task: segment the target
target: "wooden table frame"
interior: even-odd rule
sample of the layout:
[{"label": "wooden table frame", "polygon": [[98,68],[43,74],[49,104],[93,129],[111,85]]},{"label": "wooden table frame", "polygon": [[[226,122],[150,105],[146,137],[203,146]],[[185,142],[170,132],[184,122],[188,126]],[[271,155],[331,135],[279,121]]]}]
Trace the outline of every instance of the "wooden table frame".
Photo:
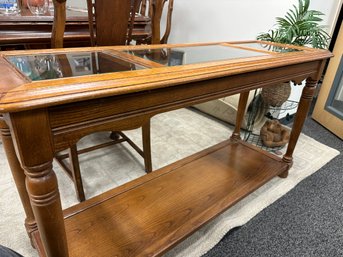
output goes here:
[{"label": "wooden table frame", "polygon": [[[0,57],[1,79],[0,94],[1,132],[3,143],[11,169],[26,215],[25,225],[32,242],[41,256],[84,256],[91,251],[96,256],[159,256],[209,221],[275,176],[286,177],[292,164],[292,155],[325,62],[331,55],[328,51],[298,47],[299,52],[273,54],[256,57],[169,67],[154,64],[156,68],[150,69],[44,81],[32,82],[20,74],[4,60],[6,56],[39,52],[34,51],[2,53]],[[63,212],[56,177],[51,167],[54,154],[77,142],[80,138],[95,131],[132,129],[140,127],[156,114],[208,101],[241,92],[235,128],[231,139],[144,176],[70,208]],[[291,80],[298,84],[304,79],[308,79],[301,98],[286,153],[281,159],[240,140],[240,130],[249,91],[277,83]],[[143,49],[147,46],[103,47],[95,49],[114,53],[125,58],[139,59],[120,53],[124,49]],[[95,50],[90,48],[41,50],[40,53],[50,53]],[[231,43],[215,43],[245,49],[250,48]],[[186,45],[157,45],[150,48],[173,47]],[[140,206],[150,206],[147,211]],[[152,63],[140,59],[148,65]],[[168,201],[161,201],[167,196]]]}]

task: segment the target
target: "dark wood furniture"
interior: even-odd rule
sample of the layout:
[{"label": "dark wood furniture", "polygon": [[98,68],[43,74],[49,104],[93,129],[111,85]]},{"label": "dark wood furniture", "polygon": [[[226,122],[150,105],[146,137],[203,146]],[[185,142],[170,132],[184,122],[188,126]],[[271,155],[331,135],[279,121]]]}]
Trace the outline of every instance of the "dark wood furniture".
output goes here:
[{"label": "dark wood furniture", "polygon": [[51,34],[51,47],[54,48],[59,48],[63,47],[64,43],[64,39],[66,23],[66,15],[67,17],[66,8],[66,2],[67,1],[64,0],[60,1],[53,1],[54,9],[54,16]]},{"label": "dark wood furniture", "polygon": [[[17,48],[19,47],[28,49],[39,48],[50,48],[51,34],[53,22],[53,13],[45,16],[33,16],[28,9],[22,8],[21,14],[10,16],[0,15],[0,46],[2,50]],[[87,11],[73,11],[66,8],[66,27],[64,35],[64,47],[73,47],[90,46],[90,41],[88,19]],[[143,40],[148,37],[151,38],[151,18],[137,14],[135,20],[132,36],[133,40]]]},{"label": "dark wood furniture", "polygon": [[[308,48],[270,44],[274,46],[268,51],[258,42],[235,42],[231,43],[106,47],[28,51],[2,52],[0,56],[1,81],[0,90],[1,133],[6,154],[25,210],[27,231],[40,256],[64,256],[117,256],[159,256],[228,208],[275,176],[286,177],[293,161],[293,152],[325,62],[331,55],[328,51]],[[56,152],[66,149],[87,134],[106,129],[125,130],[139,127],[156,114],[231,95],[241,93],[237,117],[237,123],[232,136],[226,141],[195,154],[72,207],[62,211],[56,176],[52,168],[52,161]],[[249,91],[290,80],[300,83],[305,77],[308,81],[303,91],[285,155],[280,158],[248,144],[240,139],[240,125],[242,121]],[[137,69],[95,75],[33,81],[15,68],[23,59],[35,61],[36,55],[71,56],[86,53],[96,56],[110,60],[117,65],[136,65]],[[153,60],[163,48],[167,49],[167,65],[158,63],[159,59]],[[33,71],[25,73],[38,80]]]},{"label": "dark wood furniture", "polygon": [[[151,24],[152,32],[151,37],[143,38],[137,40],[138,44],[145,44],[143,43],[152,44],[166,44],[168,40],[170,34],[171,28],[172,16],[174,0],[137,0],[137,5],[136,9],[137,13],[139,13],[143,16],[147,16],[151,18]],[[163,34],[161,37],[161,19],[164,12],[166,17],[166,26]]]},{"label": "dark wood furniture", "polygon": [[[129,44],[131,40],[133,26],[134,24],[134,15],[130,15],[133,13],[135,3],[131,4],[131,0],[87,0],[88,12],[88,16],[91,38],[91,46],[122,45]],[[129,22],[129,27],[128,24],[128,20]]]}]

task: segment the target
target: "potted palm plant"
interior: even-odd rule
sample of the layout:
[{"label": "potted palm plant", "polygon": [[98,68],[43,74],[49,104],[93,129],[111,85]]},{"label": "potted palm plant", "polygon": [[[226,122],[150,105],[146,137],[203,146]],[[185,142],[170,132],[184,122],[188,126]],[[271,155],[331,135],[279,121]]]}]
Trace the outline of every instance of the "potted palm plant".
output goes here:
[{"label": "potted palm plant", "polygon": [[309,9],[310,0],[298,0],[298,6],[293,5],[293,9],[291,9],[286,13],[285,17],[277,17],[276,19],[277,21],[276,28],[270,30],[266,33],[262,33],[257,36],[257,39],[266,41],[290,44],[301,46],[311,46],[314,48],[327,48],[330,37],[329,36],[324,29],[324,27],[319,24],[322,20],[321,16],[325,15],[319,11]]},{"label": "potted palm plant", "polygon": [[[257,36],[258,40],[301,46],[309,46],[315,48],[327,48],[329,43],[330,37],[324,29],[324,27],[319,24],[322,20],[323,13],[319,11],[309,9],[310,4],[310,0],[298,0],[298,6],[294,5],[286,14],[284,17],[276,17],[277,22],[275,28],[270,29],[267,33],[262,33]],[[266,102],[268,104],[272,106],[280,106],[289,98],[291,88],[288,82],[284,85],[279,85],[267,88],[262,91],[262,96]]]}]

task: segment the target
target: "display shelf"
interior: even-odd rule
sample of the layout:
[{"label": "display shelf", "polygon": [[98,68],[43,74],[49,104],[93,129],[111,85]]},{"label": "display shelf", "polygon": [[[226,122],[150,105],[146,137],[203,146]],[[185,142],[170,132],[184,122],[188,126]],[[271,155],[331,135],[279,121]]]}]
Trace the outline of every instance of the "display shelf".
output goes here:
[{"label": "display shelf", "polygon": [[[278,157],[261,150],[240,140],[230,139],[202,151],[130,182],[122,186],[95,197],[64,211],[65,223],[70,257],[95,256],[109,257],[116,256],[160,256],[173,246],[221,213],[244,197],[264,184],[274,177],[288,170],[289,166]],[[40,236],[37,230],[33,235],[35,244],[41,256],[45,256]]]}]

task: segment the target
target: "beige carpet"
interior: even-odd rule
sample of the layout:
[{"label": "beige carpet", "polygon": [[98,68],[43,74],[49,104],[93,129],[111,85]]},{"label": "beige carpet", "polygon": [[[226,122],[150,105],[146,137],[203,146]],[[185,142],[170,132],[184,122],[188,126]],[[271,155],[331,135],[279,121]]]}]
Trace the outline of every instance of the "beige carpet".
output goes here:
[{"label": "beige carpet", "polygon": [[[264,186],[234,206],[169,252],[165,256],[200,256],[211,248],[232,228],[244,224],[255,215],[294,187],[300,181],[313,173],[338,154],[338,152],[304,135],[301,135],[295,153],[294,164],[287,179],[275,178]],[[219,122],[188,109],[182,109],[153,117],[152,122],[152,152],[154,169],[161,167],[228,138],[231,133],[232,128],[225,124]],[[124,144],[83,155],[80,158],[86,197],[89,198],[102,192],[143,175],[143,163],[141,157]],[[26,257],[32,257],[37,256],[36,252],[32,249],[23,226],[23,221],[24,214],[5,157],[2,145],[0,145],[0,243],[17,251]],[[65,208],[77,202],[72,184],[62,171],[54,164],[62,197],[62,203]],[[85,144],[94,140],[99,141],[108,137],[108,133],[100,133],[84,139],[80,144]],[[140,130],[127,132],[136,142],[140,142]]]}]

